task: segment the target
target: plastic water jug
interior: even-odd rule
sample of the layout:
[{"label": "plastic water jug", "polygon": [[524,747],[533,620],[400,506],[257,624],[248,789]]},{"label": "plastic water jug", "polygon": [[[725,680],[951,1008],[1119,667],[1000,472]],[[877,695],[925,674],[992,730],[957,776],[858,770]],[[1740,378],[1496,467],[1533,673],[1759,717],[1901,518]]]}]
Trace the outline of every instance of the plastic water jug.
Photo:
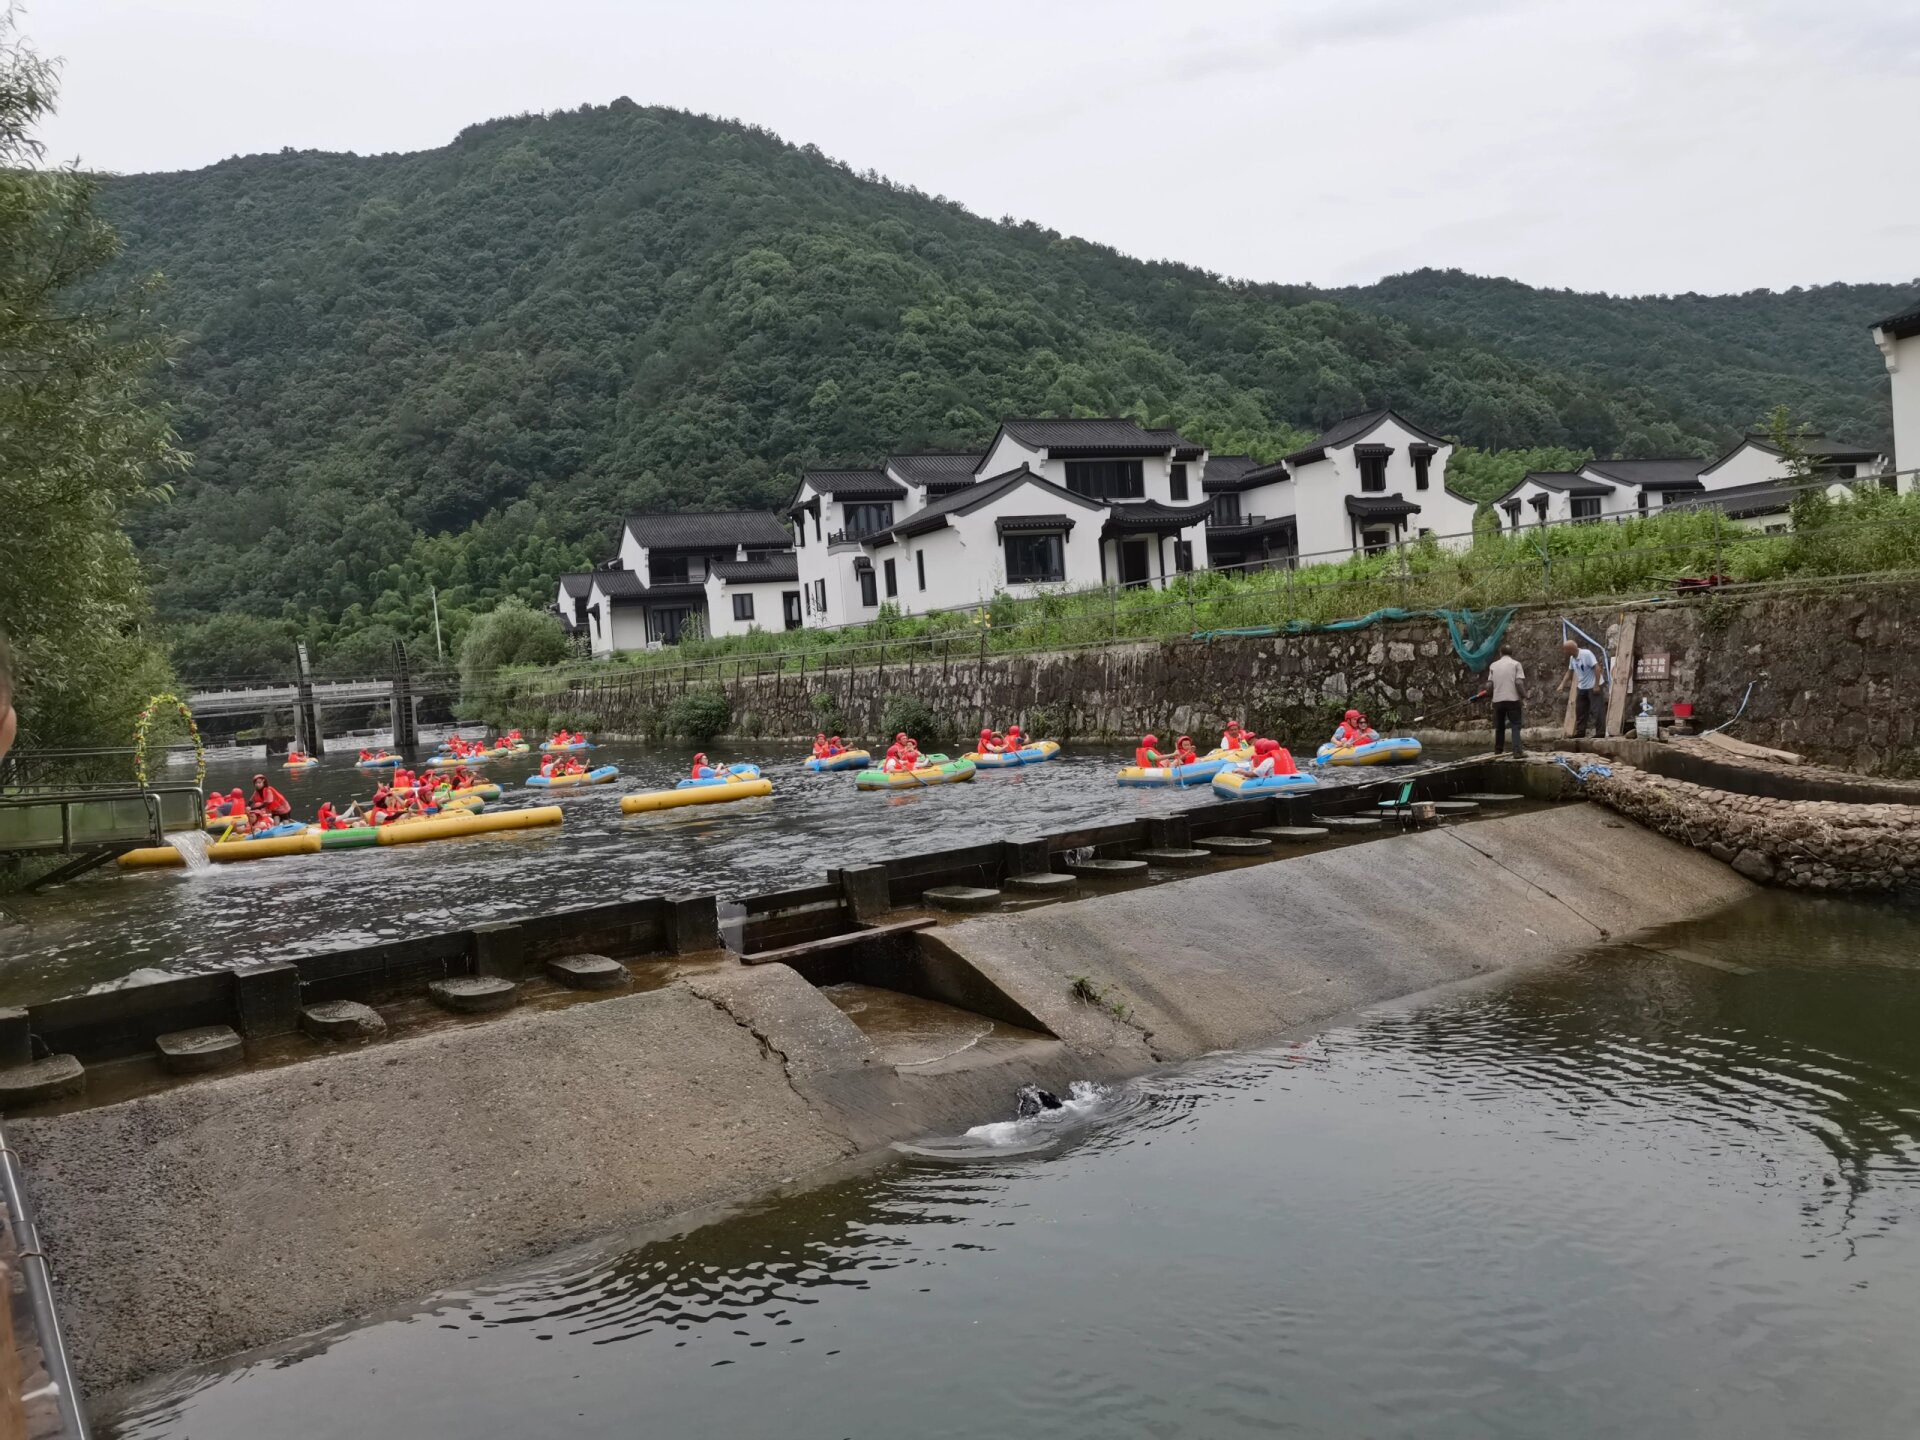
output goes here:
[{"label": "plastic water jug", "polygon": [[1635,718],[1636,735],[1640,740],[1659,740],[1659,728],[1658,719],[1649,700],[1642,699],[1640,711]]}]

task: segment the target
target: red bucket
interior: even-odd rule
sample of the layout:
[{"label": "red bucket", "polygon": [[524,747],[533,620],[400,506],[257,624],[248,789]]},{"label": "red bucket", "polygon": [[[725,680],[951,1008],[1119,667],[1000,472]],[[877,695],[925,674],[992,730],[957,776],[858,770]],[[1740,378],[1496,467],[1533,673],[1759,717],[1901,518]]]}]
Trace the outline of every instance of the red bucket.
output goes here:
[{"label": "red bucket", "polygon": [[1692,718],[1694,711],[1693,705],[1689,702],[1675,702],[1672,707],[1673,716],[1677,720],[1687,720]]}]

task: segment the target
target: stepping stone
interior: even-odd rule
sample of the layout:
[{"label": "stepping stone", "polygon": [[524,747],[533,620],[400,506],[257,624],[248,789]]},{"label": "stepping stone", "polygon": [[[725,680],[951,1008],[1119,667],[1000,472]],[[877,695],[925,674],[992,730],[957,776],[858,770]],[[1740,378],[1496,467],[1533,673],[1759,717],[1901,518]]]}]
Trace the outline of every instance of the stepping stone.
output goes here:
[{"label": "stepping stone", "polygon": [[1145,861],[1152,865],[1167,867],[1189,868],[1204,865],[1212,858],[1207,850],[1195,848],[1161,848],[1135,851],[1135,858]]},{"label": "stepping stone", "polygon": [[626,966],[609,957],[595,954],[578,954],[548,960],[544,968],[549,978],[568,989],[607,990],[626,987],[632,982],[632,976]]},{"label": "stepping stone", "polygon": [[1195,839],[1195,846],[1218,855],[1252,855],[1268,853],[1272,850],[1272,839],[1253,836],[1219,836]]},{"label": "stepping stone", "polygon": [[1254,829],[1252,835],[1260,837],[1265,837],[1271,840],[1288,843],[1300,843],[1323,839],[1329,832],[1324,826],[1273,826]]},{"label": "stepping stone", "polygon": [[373,1008],[359,1002],[340,1000],[320,1003],[302,1008],[300,1015],[300,1027],[309,1035],[319,1039],[339,1041],[364,1040],[384,1033],[386,1026],[384,1019]]},{"label": "stepping stone", "polygon": [[231,1027],[220,1024],[191,1028],[160,1035],[155,1042],[164,1068],[175,1074],[201,1073],[240,1063],[245,1058],[241,1036]]},{"label": "stepping stone", "polygon": [[18,1106],[80,1093],[85,1090],[85,1070],[77,1058],[69,1054],[61,1054],[0,1070],[0,1110],[10,1110]]},{"label": "stepping stone", "polygon": [[1080,862],[1069,862],[1066,867],[1068,874],[1083,880],[1108,881],[1120,881],[1144,878],[1148,870],[1147,861],[1140,859],[1094,859]]},{"label": "stepping stone", "polygon": [[1384,823],[1380,817],[1371,815],[1355,815],[1353,816],[1316,816],[1315,821],[1319,825],[1335,829],[1350,830],[1377,829]]},{"label": "stepping stone", "polygon": [[1525,799],[1523,795],[1515,793],[1487,792],[1471,792],[1457,795],[1453,799],[1459,801],[1468,801],[1484,806],[1499,806],[1519,803]]},{"label": "stepping stone", "polygon": [[468,976],[431,982],[428,987],[429,997],[443,1008],[456,1013],[481,1013],[504,1010],[515,1004],[517,986],[504,978],[488,976]]},{"label": "stepping stone", "polygon": [[1453,815],[1470,813],[1478,810],[1480,806],[1477,802],[1469,800],[1450,799],[1432,802],[1436,812],[1441,815]]},{"label": "stepping stone", "polygon": [[1078,890],[1078,882],[1074,875],[1050,872],[1008,877],[1003,883],[1004,888],[1025,895],[1055,897]]},{"label": "stepping stone", "polygon": [[955,885],[932,887],[923,892],[922,898],[930,906],[945,910],[964,913],[984,912],[996,908],[1001,898],[999,890]]}]

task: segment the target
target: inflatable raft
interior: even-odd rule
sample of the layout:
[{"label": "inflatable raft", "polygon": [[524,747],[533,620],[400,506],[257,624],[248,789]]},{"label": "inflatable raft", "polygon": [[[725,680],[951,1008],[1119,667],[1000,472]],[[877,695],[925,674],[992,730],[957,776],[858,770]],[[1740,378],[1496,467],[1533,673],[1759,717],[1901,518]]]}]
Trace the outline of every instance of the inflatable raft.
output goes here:
[{"label": "inflatable raft", "polygon": [[880,769],[861,770],[856,777],[856,787],[861,790],[905,790],[937,785],[971,781],[977,772],[974,762],[969,758],[951,759],[943,755],[930,755],[922,758],[929,763],[913,771],[890,772]]},{"label": "inflatable raft", "polygon": [[496,752],[487,752],[458,757],[449,754],[438,754],[425,762],[423,768],[434,769],[456,769],[466,766],[484,764],[495,758]]},{"label": "inflatable raft", "polygon": [[382,754],[363,760],[356,761],[357,768],[372,770],[377,769],[393,769],[400,763],[401,757],[393,754]]},{"label": "inflatable raft", "polygon": [[1055,758],[1061,752],[1059,743],[1043,739],[1014,751],[998,752],[970,752],[961,757],[981,768],[1007,768],[1039,763]]},{"label": "inflatable raft", "polygon": [[770,795],[773,787],[770,780],[756,774],[723,781],[687,784],[687,788],[648,792],[622,796],[620,803],[622,812],[629,815],[689,806],[722,803]]},{"label": "inflatable raft", "polygon": [[1131,787],[1183,787],[1204,784],[1210,781],[1231,762],[1231,757],[1218,754],[1202,758],[1186,765],[1151,767],[1128,766],[1120,768],[1117,778],[1118,785]]},{"label": "inflatable raft", "polygon": [[1314,787],[1319,783],[1316,777],[1302,773],[1256,777],[1240,770],[1226,770],[1213,776],[1211,784],[1215,795],[1225,799],[1248,798]]},{"label": "inflatable raft", "polygon": [[1422,751],[1421,743],[1416,739],[1406,737],[1384,738],[1363,745],[1336,747],[1330,743],[1319,746],[1314,763],[1339,766],[1403,763],[1418,759]]},{"label": "inflatable raft", "polygon": [[539,749],[544,752],[559,753],[587,751],[596,748],[593,742],[588,741],[574,742],[557,745],[550,741],[541,743]]},{"label": "inflatable raft", "polygon": [[744,763],[730,766],[722,773],[709,777],[696,778],[689,776],[678,781],[675,788],[682,790],[729,785],[741,781],[761,778],[761,771],[757,765]]},{"label": "inflatable raft", "polygon": [[867,768],[871,766],[871,753],[863,748],[845,751],[832,757],[810,757],[805,762],[805,768],[814,772],[825,772]]},{"label": "inflatable raft", "polygon": [[292,770],[304,770],[321,764],[318,757],[304,756],[298,759],[290,759],[284,762],[284,768]]},{"label": "inflatable raft", "polygon": [[560,787],[580,785],[595,785],[608,783],[617,778],[620,772],[616,765],[611,764],[578,773],[549,776],[537,774],[528,777],[526,785],[538,787]]},{"label": "inflatable raft", "polygon": [[[486,814],[444,813],[434,817],[402,820],[377,828],[364,826],[323,832],[303,826],[292,827],[297,833],[279,833],[211,844],[207,848],[208,858],[218,864],[332,850],[416,843],[493,832],[562,824],[563,814],[559,806],[545,806]],[[179,852],[168,845],[130,850],[118,858],[118,865],[129,868],[181,866],[184,862]]]}]

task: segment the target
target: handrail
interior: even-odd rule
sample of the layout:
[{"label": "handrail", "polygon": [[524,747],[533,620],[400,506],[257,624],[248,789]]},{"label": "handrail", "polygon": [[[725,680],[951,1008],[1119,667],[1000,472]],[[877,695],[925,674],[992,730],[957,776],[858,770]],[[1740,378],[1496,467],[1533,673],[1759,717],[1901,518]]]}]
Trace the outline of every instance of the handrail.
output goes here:
[{"label": "handrail", "polygon": [[0,1186],[15,1241],[19,1266],[33,1317],[35,1335],[53,1392],[52,1400],[61,1418],[63,1440],[87,1440],[89,1433],[53,1301],[51,1276],[13,1148],[8,1144],[4,1130],[0,1128]]}]

